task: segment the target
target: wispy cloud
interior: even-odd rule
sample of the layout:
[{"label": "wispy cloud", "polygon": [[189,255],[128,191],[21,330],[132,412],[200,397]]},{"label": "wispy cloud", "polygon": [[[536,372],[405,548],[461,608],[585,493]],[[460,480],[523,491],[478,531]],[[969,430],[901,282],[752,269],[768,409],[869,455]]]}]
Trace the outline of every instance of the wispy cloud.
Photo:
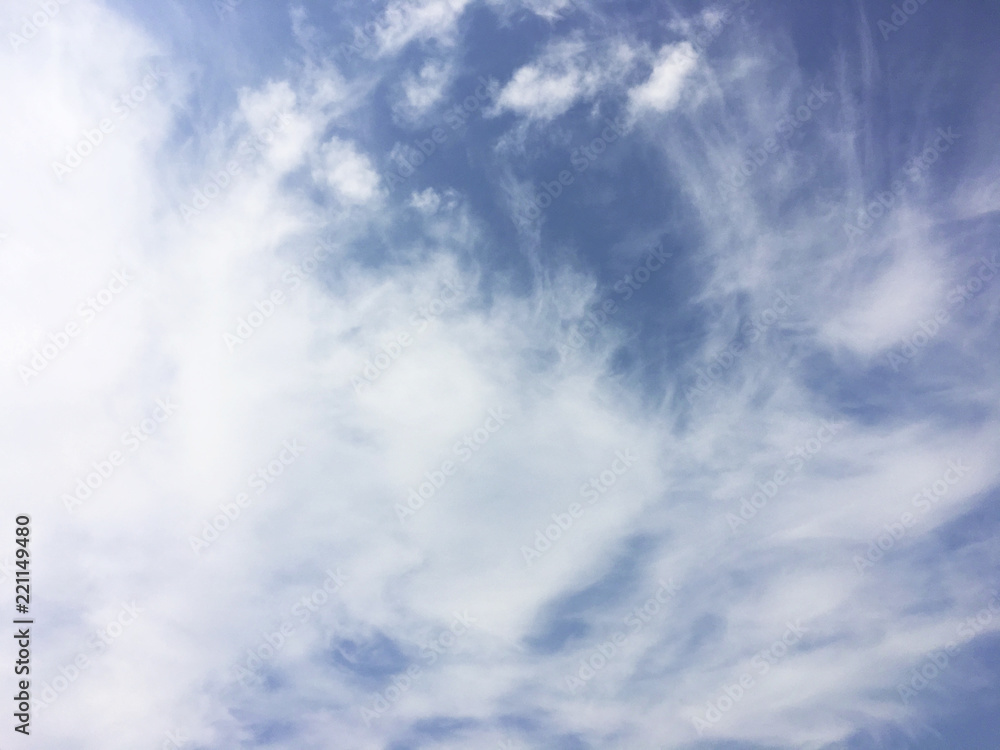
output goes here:
[{"label": "wispy cloud", "polygon": [[[239,3],[219,22],[212,9],[183,3],[164,14],[85,0],[42,6],[18,0],[6,12],[12,30],[31,22],[38,33],[4,49],[0,153],[9,168],[0,203],[0,267],[8,508],[32,515],[37,634],[33,640],[32,729],[39,747],[328,747],[332,736],[343,747],[884,747],[938,721],[951,747],[973,746],[943,722],[965,710],[964,681],[995,682],[992,666],[971,663],[994,640],[999,622],[988,572],[996,557],[998,302],[992,51],[979,39],[998,22],[972,8],[925,4],[884,41],[877,23],[893,9],[781,8],[741,2],[696,7],[401,0],[323,12]],[[220,39],[255,62],[233,67]],[[350,55],[337,47],[352,28],[362,30]]]}]

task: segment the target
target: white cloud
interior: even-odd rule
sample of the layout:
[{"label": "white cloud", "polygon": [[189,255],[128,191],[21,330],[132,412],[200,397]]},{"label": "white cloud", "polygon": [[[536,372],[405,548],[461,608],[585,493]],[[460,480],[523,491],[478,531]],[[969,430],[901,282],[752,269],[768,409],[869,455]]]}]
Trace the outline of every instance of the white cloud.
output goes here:
[{"label": "white cloud", "polygon": [[[833,356],[840,347],[869,359],[941,298],[941,281],[962,277],[952,249],[933,234],[954,217],[916,190],[855,246],[803,196],[834,195],[839,206],[865,205],[864,162],[831,106],[799,131],[805,144],[768,160],[742,189],[721,200],[717,185],[809,90],[799,72],[778,76],[764,61],[707,77],[703,105],[680,113],[686,127],[632,131],[654,178],[673,190],[691,227],[686,244],[677,297],[706,324],[697,338],[683,320],[688,352],[651,388],[621,361],[635,338],[616,317],[578,345],[568,343],[607,291],[581,262],[537,231],[528,238],[534,287],[491,265],[501,250],[494,227],[451,188],[413,186],[396,214],[363,147],[372,111],[356,101],[399,71],[377,72],[358,84],[316,61],[239,92],[230,112],[194,128],[186,86],[166,81],[60,182],[50,164],[80,142],[161,50],[128,22],[88,0],[74,0],[30,46],[0,50],[2,99],[0,157],[17,178],[0,188],[0,312],[10,333],[2,396],[9,511],[33,513],[33,571],[39,586],[36,697],[82,652],[92,661],[34,720],[39,746],[100,750],[158,746],[176,728],[200,746],[233,747],[298,717],[287,746],[379,748],[406,743],[411,727],[471,716],[441,747],[488,747],[513,714],[536,716],[543,747],[567,733],[598,747],[682,746],[697,738],[690,719],[746,670],[755,673],[755,689],[710,732],[713,739],[808,747],[915,717],[892,693],[927,651],[954,637],[956,621],[985,607],[978,573],[997,555],[994,539],[971,541],[930,565],[912,561],[997,485],[995,306],[949,329],[953,347],[974,349],[961,389],[934,389],[952,412],[983,414],[971,423],[933,413],[882,422],[844,417],[841,395],[826,384],[864,380],[867,370]],[[544,122],[613,90],[634,56],[559,42],[511,78],[503,108]],[[859,575],[852,561],[956,458],[970,467],[871,574]],[[690,404],[683,392],[744,326],[768,310],[778,288],[800,300],[744,352],[709,394]],[[564,681],[656,591],[665,576],[677,580],[679,592],[577,694]],[[354,671],[397,650],[422,668],[421,677],[369,728],[357,711],[391,683]],[[638,113],[667,111],[690,76],[669,47],[630,97]],[[810,457],[735,535],[727,518],[799,449]],[[269,684],[239,687],[233,671],[288,619],[295,630],[256,670]],[[752,659],[801,617],[809,640],[760,676]],[[127,459],[70,515],[62,500],[117,449]],[[455,611],[467,610],[479,622],[431,665],[420,650],[449,627]],[[82,327],[26,386],[16,370],[70,322]],[[179,409],[133,451],[122,438],[169,394]],[[135,279],[90,319],[77,311],[124,264]],[[316,611],[293,609],[339,566],[348,583]],[[90,643],[133,598],[142,612],[109,646]],[[919,388],[934,386],[956,365],[928,358],[912,371]],[[425,482],[435,486],[422,507],[402,524],[395,507]],[[428,23],[386,36],[386,50],[436,33]],[[218,517],[225,527],[199,556],[189,539]],[[179,208],[218,178],[206,205],[186,221]],[[287,439],[305,446],[294,462],[269,469]],[[539,532],[552,543],[529,568],[521,548],[538,545]],[[823,418],[846,422],[835,437],[817,441]],[[499,429],[486,428],[491,409],[510,412]],[[625,472],[613,468],[620,451],[636,456]],[[508,183],[514,197],[533,186],[527,177]],[[250,479],[262,469],[271,480],[259,494]],[[302,179],[305,164],[329,196]],[[593,506],[583,488],[604,487]],[[655,230],[676,231],[673,213]]]},{"label": "white cloud", "polygon": [[662,114],[675,108],[679,102],[685,85],[690,75],[697,65],[698,57],[690,42],[684,42],[674,45],[668,45],[661,49],[650,76],[644,83],[633,88],[629,93],[630,109],[635,116],[645,111],[651,111]]},{"label": "white cloud", "polygon": [[557,21],[571,17],[575,14],[583,12],[587,9],[586,5],[578,0],[524,0],[523,5],[537,15],[551,22]]},{"label": "white cloud", "polygon": [[442,100],[454,76],[453,67],[448,62],[431,60],[425,63],[417,75],[407,74],[402,83],[402,91],[392,110],[404,123],[417,123]]},{"label": "white cloud", "polygon": [[440,204],[440,195],[432,188],[428,188],[420,192],[414,192],[411,196],[409,205],[423,212],[432,214],[436,212]]},{"label": "white cloud", "polygon": [[615,42],[610,45],[592,45],[580,39],[568,39],[551,44],[537,60],[516,70],[498,96],[496,111],[509,110],[533,120],[548,121],[564,114],[578,102],[591,100],[607,88],[620,83],[621,79],[631,70],[637,54],[627,43]]},{"label": "white cloud", "polygon": [[340,201],[346,204],[364,204],[376,198],[379,193],[380,178],[374,170],[368,157],[359,151],[354,143],[333,136],[322,148],[322,160],[320,168],[314,172],[314,178],[328,185]]},{"label": "white cloud", "polygon": [[918,321],[932,322],[937,310],[947,308],[944,281],[941,277],[941,251],[935,252],[925,246],[921,217],[914,215],[900,216],[900,228],[893,238],[894,252],[879,271],[865,269],[856,280],[857,288],[847,295],[840,311],[832,311],[823,329],[824,336],[833,347],[843,346],[864,357],[874,357],[918,330]]},{"label": "white cloud", "polygon": [[446,44],[452,43],[457,22],[472,0],[394,0],[386,9],[379,22],[376,35],[380,55],[395,54],[412,41],[434,40]]},{"label": "white cloud", "polygon": [[411,194],[409,205],[428,216],[436,214],[442,207],[447,211],[452,211],[459,205],[459,194],[453,189],[446,189],[442,194],[432,188],[427,188],[422,191],[416,191]]}]

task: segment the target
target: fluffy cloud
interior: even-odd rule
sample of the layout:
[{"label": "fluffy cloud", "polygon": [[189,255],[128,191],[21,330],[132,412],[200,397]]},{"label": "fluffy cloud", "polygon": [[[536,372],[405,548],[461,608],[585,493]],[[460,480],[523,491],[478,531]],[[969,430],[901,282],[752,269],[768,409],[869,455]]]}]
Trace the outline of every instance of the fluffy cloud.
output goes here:
[{"label": "fluffy cloud", "polygon": [[679,102],[685,83],[697,64],[698,56],[690,43],[684,42],[676,45],[669,45],[661,49],[648,80],[629,91],[629,103],[634,115],[647,110],[659,113],[664,113],[674,108]]},{"label": "fluffy cloud", "polygon": [[613,42],[608,45],[590,44],[581,39],[559,41],[549,46],[537,60],[516,70],[498,96],[497,107],[499,111],[510,110],[527,118],[544,122],[562,115],[578,102],[590,100],[628,74],[635,62],[636,52],[625,42]]},{"label": "fluffy cloud", "polygon": [[416,75],[410,74],[403,80],[401,96],[394,106],[394,111],[405,122],[410,123],[417,122],[444,98],[446,91],[454,76],[454,71],[450,65],[441,61],[429,61],[424,64]]},{"label": "fluffy cloud", "polygon": [[388,5],[381,17],[378,25],[377,38],[379,55],[395,54],[412,41],[419,40],[433,40],[447,44],[453,39],[457,22],[471,2],[467,0],[396,0]]},{"label": "fluffy cloud", "polygon": [[325,183],[342,202],[348,204],[361,204],[370,201],[378,195],[380,179],[367,156],[360,152],[354,143],[335,137],[322,146],[322,155],[321,168],[313,174],[317,181]]}]

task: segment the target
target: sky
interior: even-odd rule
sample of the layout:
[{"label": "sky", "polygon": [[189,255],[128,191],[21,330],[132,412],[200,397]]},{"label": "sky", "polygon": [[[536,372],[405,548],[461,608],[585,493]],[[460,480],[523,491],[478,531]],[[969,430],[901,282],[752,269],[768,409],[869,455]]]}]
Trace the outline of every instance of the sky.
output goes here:
[{"label": "sky", "polygon": [[[4,747],[355,750],[996,750],[1000,741],[1000,464],[1000,140],[1000,13],[974,1],[380,0],[369,2],[7,0],[0,11],[0,333],[3,477],[0,570],[6,612],[31,618],[28,722],[17,718],[16,638],[0,637],[8,702]],[[14,611],[17,562],[30,558],[30,612]]]}]

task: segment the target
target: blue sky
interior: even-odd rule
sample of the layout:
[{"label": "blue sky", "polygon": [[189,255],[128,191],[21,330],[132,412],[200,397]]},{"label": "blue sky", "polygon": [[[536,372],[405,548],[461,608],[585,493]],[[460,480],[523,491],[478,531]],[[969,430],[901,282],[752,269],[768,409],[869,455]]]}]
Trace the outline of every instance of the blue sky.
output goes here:
[{"label": "blue sky", "polygon": [[[591,0],[384,0],[342,3],[11,1],[3,9],[0,239],[6,519],[31,514],[34,586],[33,748],[632,749],[996,750],[1000,627],[998,431],[1000,291],[997,13],[977,2],[595,2]],[[12,558],[1,553],[2,578],[12,584]]]}]

